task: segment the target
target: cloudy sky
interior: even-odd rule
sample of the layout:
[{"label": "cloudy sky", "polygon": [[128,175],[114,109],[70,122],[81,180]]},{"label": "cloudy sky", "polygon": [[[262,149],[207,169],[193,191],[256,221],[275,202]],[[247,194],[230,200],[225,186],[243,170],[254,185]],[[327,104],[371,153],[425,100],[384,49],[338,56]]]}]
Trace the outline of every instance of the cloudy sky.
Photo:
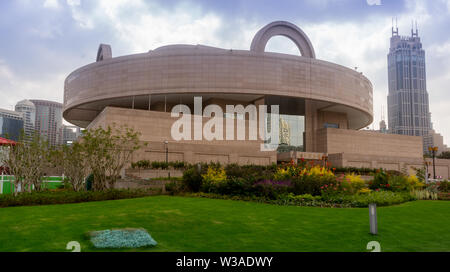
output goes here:
[{"label": "cloudy sky", "polygon": [[[113,56],[141,53],[164,45],[176,43],[201,44],[230,49],[249,49],[252,38],[259,29],[274,20],[286,20],[298,25],[310,38],[315,49],[317,58],[338,63],[351,68],[356,67],[370,79],[374,86],[374,128],[378,128],[382,106],[386,109],[387,83],[387,56],[393,16],[397,17],[400,35],[410,35],[412,19],[418,21],[419,31],[427,57],[427,81],[434,128],[444,136],[445,142],[450,143],[450,37],[448,30],[450,26],[450,0],[229,0],[225,1],[201,0],[43,0],[0,0],[0,108],[12,109],[16,102],[23,99],[48,99],[62,102],[64,78],[74,69],[95,61],[98,45],[103,42],[112,45]],[[300,54],[293,43],[285,37],[273,37],[265,50],[284,53]]]}]

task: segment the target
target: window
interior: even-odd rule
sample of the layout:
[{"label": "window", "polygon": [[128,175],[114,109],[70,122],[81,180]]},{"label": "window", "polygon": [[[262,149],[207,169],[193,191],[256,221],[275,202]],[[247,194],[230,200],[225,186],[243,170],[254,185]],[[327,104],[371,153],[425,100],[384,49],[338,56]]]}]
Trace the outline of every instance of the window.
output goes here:
[{"label": "window", "polygon": [[339,124],[331,123],[324,123],[324,128],[339,128]]}]

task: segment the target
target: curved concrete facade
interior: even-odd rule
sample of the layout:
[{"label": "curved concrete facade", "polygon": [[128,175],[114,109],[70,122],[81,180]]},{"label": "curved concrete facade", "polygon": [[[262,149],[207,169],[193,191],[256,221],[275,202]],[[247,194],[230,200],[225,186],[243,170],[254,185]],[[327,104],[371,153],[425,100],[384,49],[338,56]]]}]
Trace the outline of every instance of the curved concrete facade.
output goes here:
[{"label": "curved concrete facade", "polygon": [[[298,125],[297,135],[305,152],[326,152],[327,147],[320,129],[330,125],[343,129],[359,130],[373,122],[373,108],[372,83],[361,73],[334,63],[317,59],[311,41],[301,29],[288,22],[278,21],[269,24],[256,33],[249,50],[230,50],[200,45],[172,45],[161,47],[146,53],[117,57],[112,57],[112,50],[109,45],[101,44],[98,49],[96,62],[77,69],[66,78],[64,90],[64,119],[81,127],[93,127],[117,123],[130,125],[141,130],[143,137],[153,147],[140,153],[138,158],[156,160],[165,152],[161,143],[170,138],[170,126],[174,121],[170,116],[171,108],[178,104],[188,104],[191,108],[194,96],[203,96],[204,105],[217,104],[223,108],[227,104],[280,105],[280,114],[304,117],[302,125]],[[240,163],[269,164],[277,161],[277,152],[263,152],[259,150],[261,142],[245,140],[241,142],[197,141],[170,143],[177,148],[171,155],[173,160],[184,160],[192,163],[212,159],[225,163]],[[281,35],[291,39],[299,49],[301,56],[264,52],[270,38]]]},{"label": "curved concrete facade", "polygon": [[[314,59],[314,51],[305,33],[296,31],[289,23],[276,22],[268,25],[257,34],[252,44],[252,50],[229,50],[199,45],[173,45],[162,47],[147,53],[110,58],[111,48],[101,44],[98,55],[98,61],[78,69],[69,75],[65,82],[64,105],[64,118],[70,122],[85,127],[108,105],[101,102],[109,99],[158,94],[236,94],[236,101],[242,94],[263,96],[271,95],[306,99],[310,101],[329,102],[323,105],[331,111],[345,113],[348,119],[348,128],[358,129],[368,125],[373,121],[372,86],[369,80],[358,72],[330,62]],[[294,40],[306,57],[275,53],[261,52],[270,37],[276,35],[284,35]]]}]

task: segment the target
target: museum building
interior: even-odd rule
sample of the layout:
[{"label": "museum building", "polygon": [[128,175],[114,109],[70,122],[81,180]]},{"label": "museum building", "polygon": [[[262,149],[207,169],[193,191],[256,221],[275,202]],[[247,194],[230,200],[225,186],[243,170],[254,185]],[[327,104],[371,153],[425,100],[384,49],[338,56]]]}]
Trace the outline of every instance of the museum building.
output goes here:
[{"label": "museum building", "polygon": [[[301,159],[320,159],[325,157],[334,166],[346,166],[380,168],[400,170],[405,167],[421,167],[423,163],[422,137],[376,133],[362,130],[373,122],[373,88],[371,82],[362,73],[331,62],[316,59],[314,48],[306,34],[294,24],[278,20],[269,24],[256,33],[249,50],[225,49],[201,45],[167,45],[145,53],[112,58],[111,46],[103,44],[98,48],[97,61],[73,71],[65,80],[63,117],[69,122],[80,127],[91,128],[115,124],[131,126],[142,133],[141,139],[149,144],[133,156],[135,161],[142,159],[164,161],[167,146],[170,161],[235,163],[244,164],[265,164]],[[279,149],[272,151],[261,151],[262,139],[252,140],[247,132],[245,140],[208,140],[204,139],[174,140],[171,134],[172,125],[180,118],[172,117],[171,111],[179,104],[188,106],[195,117],[194,101],[200,97],[203,109],[212,104],[220,106],[224,111],[223,119],[236,119],[234,131],[239,120],[243,120],[250,131],[249,114],[228,114],[226,110],[226,105],[265,105],[269,108],[273,105],[279,105]],[[299,49],[301,56],[269,52],[265,52],[266,45],[271,38],[282,35],[292,40]],[[440,171],[448,177],[449,168],[445,165]],[[212,118],[201,116],[206,122]]]}]

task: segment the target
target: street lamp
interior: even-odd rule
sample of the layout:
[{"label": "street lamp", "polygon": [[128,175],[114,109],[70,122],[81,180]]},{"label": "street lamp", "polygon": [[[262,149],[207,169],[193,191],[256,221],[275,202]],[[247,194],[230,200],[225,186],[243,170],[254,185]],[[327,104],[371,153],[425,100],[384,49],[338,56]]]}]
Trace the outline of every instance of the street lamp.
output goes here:
[{"label": "street lamp", "polygon": [[165,148],[166,162],[167,165],[168,163],[168,142],[166,139],[164,142]]},{"label": "street lamp", "polygon": [[431,146],[427,149],[432,153],[433,163],[433,176],[436,181],[435,161],[435,157],[438,150],[438,147],[431,147]]},{"label": "street lamp", "polygon": [[327,155],[323,155],[322,158],[323,163],[324,161],[324,167],[328,166],[327,165],[328,157]]},{"label": "street lamp", "polygon": [[[166,159],[165,157],[166,162],[166,166],[168,167],[168,142],[167,140],[164,141],[165,149],[165,153],[166,157],[165,155]],[[168,169],[168,177],[170,180],[170,172],[169,168],[166,169]]]}]

